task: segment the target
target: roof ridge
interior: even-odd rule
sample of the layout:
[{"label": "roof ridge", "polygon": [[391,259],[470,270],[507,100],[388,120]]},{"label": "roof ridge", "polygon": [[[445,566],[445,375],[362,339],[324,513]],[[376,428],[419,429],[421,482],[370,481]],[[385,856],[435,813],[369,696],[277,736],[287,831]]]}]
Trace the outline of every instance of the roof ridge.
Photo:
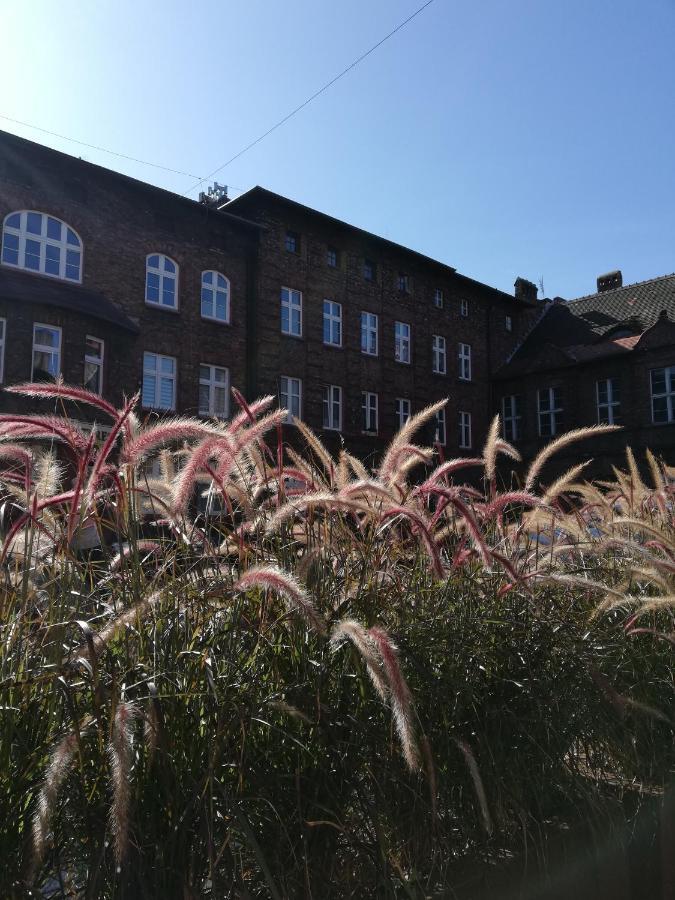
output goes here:
[{"label": "roof ridge", "polygon": [[620,291],[670,279],[675,278],[675,272],[640,281],[623,285],[619,287],[604,291],[598,291],[565,301],[569,305],[602,295],[609,294],[613,294]]}]

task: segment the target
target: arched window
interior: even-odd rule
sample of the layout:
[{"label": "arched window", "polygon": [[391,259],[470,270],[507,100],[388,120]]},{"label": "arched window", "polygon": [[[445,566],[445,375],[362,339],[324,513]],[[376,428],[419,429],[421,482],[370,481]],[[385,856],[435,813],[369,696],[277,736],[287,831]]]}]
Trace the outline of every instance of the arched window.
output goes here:
[{"label": "arched window", "polygon": [[2,242],[2,264],[29,270],[57,278],[78,282],[82,281],[82,242],[74,230],[61,220],[40,212],[23,210],[11,213],[4,219]]},{"label": "arched window", "polygon": [[201,294],[201,314],[203,318],[215,319],[224,322],[230,322],[230,282],[225,276],[218,272],[209,270],[202,273]]},{"label": "arched window", "polygon": [[146,258],[146,282],[145,299],[148,304],[156,305],[171,309],[177,309],[178,301],[178,265],[168,257],[161,254],[152,254]]}]

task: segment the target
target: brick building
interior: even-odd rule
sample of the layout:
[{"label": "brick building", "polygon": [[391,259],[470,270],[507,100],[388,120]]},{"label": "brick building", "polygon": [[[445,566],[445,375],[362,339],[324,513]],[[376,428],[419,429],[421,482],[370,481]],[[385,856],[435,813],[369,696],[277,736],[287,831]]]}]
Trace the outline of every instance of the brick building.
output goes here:
[{"label": "brick building", "polygon": [[[227,384],[245,384],[246,312],[251,292],[259,227],[232,215],[2,132],[0,136],[0,220],[3,224],[0,269],[0,381],[9,384],[61,373],[67,383],[87,384],[117,404],[142,387],[144,409],[175,409],[187,414],[227,412]],[[0,407],[3,412],[27,408],[27,400],[0,392]]]},{"label": "brick building", "polygon": [[222,207],[261,224],[254,296],[248,320],[250,394],[281,393],[284,404],[315,428],[322,429],[329,445],[336,446],[341,440],[361,457],[376,455],[407,417],[434,400],[450,398],[436,434],[430,428],[429,441],[437,437],[451,454],[482,446],[490,411],[490,373],[503,362],[530,325],[536,306],[536,288],[519,279],[517,296],[507,294],[459,274],[454,268],[257,186]]},{"label": "brick building", "polygon": [[506,364],[497,370],[493,379],[494,409],[502,413],[505,435],[517,445],[526,459],[553,436],[570,429],[596,423],[622,424],[622,431],[576,445],[556,458],[555,469],[560,470],[591,456],[595,458],[594,471],[607,475],[610,463],[625,468],[625,446],[630,446],[640,454],[647,446],[670,464],[675,464],[675,274],[624,286],[620,270],[598,278],[596,293],[570,301],[557,300],[540,304],[540,312],[535,326]]},{"label": "brick building", "polygon": [[[61,374],[67,382],[87,385],[117,403],[140,387],[144,411],[228,416],[228,387],[235,384],[250,397],[272,392],[330,441],[341,441],[359,455],[376,454],[407,417],[434,399],[451,398],[436,435],[450,454],[481,446],[491,407],[491,374],[517,345],[538,312],[534,287],[519,279],[515,297],[459,274],[454,268],[257,187],[218,208],[211,203],[199,203],[8,134],[0,133],[0,380],[5,384]],[[40,405],[2,392],[0,406],[3,412]]]}]

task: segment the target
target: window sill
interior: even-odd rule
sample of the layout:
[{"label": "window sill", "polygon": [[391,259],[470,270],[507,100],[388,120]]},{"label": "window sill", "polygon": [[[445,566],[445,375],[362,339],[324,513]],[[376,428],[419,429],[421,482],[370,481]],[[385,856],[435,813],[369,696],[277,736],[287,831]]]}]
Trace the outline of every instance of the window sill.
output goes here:
[{"label": "window sill", "polygon": [[376,430],[362,430],[361,433],[363,436],[376,437],[378,436],[378,431]]},{"label": "window sill", "polygon": [[372,353],[367,351],[361,350],[361,355],[364,356],[372,358],[377,358],[379,357],[379,353]]},{"label": "window sill", "polygon": [[344,349],[342,344],[337,344],[323,341],[322,344],[323,347],[330,348],[338,350],[340,350]]},{"label": "window sill", "polygon": [[411,361],[406,361],[397,359],[393,360],[398,364],[405,365],[411,365]]},{"label": "window sill", "polygon": [[298,335],[282,331],[280,331],[281,336],[291,338],[295,340],[303,340],[303,335],[301,334]]},{"label": "window sill", "polygon": [[168,312],[174,314],[178,314],[180,310],[178,307],[172,307],[146,300],[145,301],[145,307],[157,309],[163,312]]},{"label": "window sill", "polygon": [[201,318],[204,321],[215,323],[220,325],[231,326],[231,322],[228,318],[227,320],[209,316],[202,315]]}]

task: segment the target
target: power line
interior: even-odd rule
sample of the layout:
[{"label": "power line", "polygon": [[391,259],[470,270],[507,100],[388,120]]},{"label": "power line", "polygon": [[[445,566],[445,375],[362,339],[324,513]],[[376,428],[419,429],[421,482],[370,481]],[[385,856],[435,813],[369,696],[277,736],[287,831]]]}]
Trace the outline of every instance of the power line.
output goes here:
[{"label": "power line", "polygon": [[[178,175],[198,179],[199,176],[169,167],[144,160],[128,155],[114,151],[60,134],[49,130],[2,114],[0,114],[0,119],[14,123],[73,143],[123,159]],[[201,179],[198,183],[202,183],[205,179]]]},{"label": "power line", "polygon": [[200,179],[183,193],[186,195],[206,181],[212,178],[275,131],[327,90],[348,73],[394,35],[408,24],[429,6],[435,0],[428,0],[424,4],[353,62],[265,132],[208,175]]}]

